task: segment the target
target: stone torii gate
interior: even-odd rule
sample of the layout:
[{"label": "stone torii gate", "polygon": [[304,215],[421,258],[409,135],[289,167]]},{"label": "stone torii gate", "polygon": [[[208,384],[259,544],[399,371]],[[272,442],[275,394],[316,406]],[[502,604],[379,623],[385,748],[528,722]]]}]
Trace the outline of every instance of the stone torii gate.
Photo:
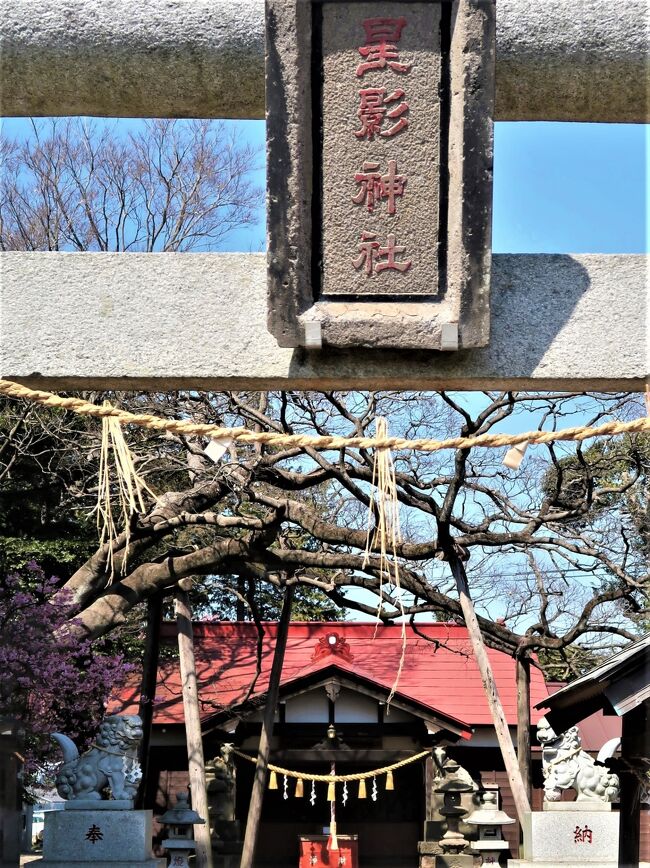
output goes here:
[{"label": "stone torii gate", "polygon": [[[489,257],[484,273],[490,273],[490,333],[454,352],[418,348],[400,349],[385,341],[360,340],[363,353],[342,343],[317,350],[294,336],[281,347],[267,330],[267,260],[264,254],[131,254],[5,253],[0,258],[0,376],[34,386],[55,389],[209,389],[330,388],[563,389],[640,390],[648,378],[646,258],[620,255],[500,255]],[[139,6],[111,0],[16,0],[5,5],[1,24],[3,113],[10,116],[83,115],[134,117],[260,118],[264,111],[264,7],[261,0],[149,0]],[[498,0],[496,16],[496,120],[648,121],[644,0],[621,0],[614,8],[608,0]],[[454,0],[453,9],[491,6],[493,0]],[[290,7],[290,0],[270,0],[266,8]],[[427,5],[452,6],[450,0]],[[462,592],[463,575],[455,577]]]},{"label": "stone torii gate", "polygon": [[[641,389],[648,375],[645,257],[617,255],[496,255],[491,258],[491,338],[488,346],[452,353],[328,347],[326,353],[278,346],[266,328],[266,264],[264,254],[89,254],[7,253],[0,258],[0,375],[45,388],[416,388]],[[136,5],[104,0],[16,0],[5,5],[1,22],[3,111],[6,116],[85,114],[89,115],[259,118],[264,112],[264,12],[262,0],[196,0],[190,3],[153,0]],[[644,0],[553,0],[537,4],[524,0],[498,0],[496,27],[496,120],[648,121]]]}]

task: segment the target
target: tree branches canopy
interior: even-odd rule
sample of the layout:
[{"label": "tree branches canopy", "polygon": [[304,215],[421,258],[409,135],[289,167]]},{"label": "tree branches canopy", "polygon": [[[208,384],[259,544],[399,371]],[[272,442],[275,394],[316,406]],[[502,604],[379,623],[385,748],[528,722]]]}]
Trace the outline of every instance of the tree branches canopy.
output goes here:
[{"label": "tree branches canopy", "polygon": [[[293,612],[305,618],[336,618],[346,609],[392,621],[404,611],[413,624],[424,618],[462,619],[448,560],[450,546],[463,558],[486,642],[515,656],[537,650],[553,675],[566,676],[616,643],[626,642],[648,626],[648,437],[630,435],[599,443],[546,445],[531,448],[519,472],[506,469],[495,449],[469,449],[437,453],[399,452],[394,455],[403,540],[396,553],[405,598],[398,600],[375,548],[365,557],[371,490],[374,454],[365,449],[328,450],[237,445],[215,464],[205,453],[207,440],[126,429],[139,472],[155,494],[142,514],[132,515],[128,551],[124,533],[114,543],[116,571],[107,570],[108,548],[97,546],[95,519],[101,429],[98,422],[4,398],[0,404],[0,570],[7,574],[33,559],[59,578],[58,591],[70,605],[67,631],[86,642],[132,622],[142,603],[157,593],[171,598],[180,578],[194,576],[196,614],[261,619],[277,613],[277,602],[287,584],[299,585]],[[258,158],[251,148],[241,145],[224,124],[205,121],[150,120],[130,135],[90,118],[34,121],[26,140],[0,142],[0,250],[65,251],[198,251],[218,249],[234,228],[253,222],[262,197],[249,178]],[[96,393],[86,396],[95,403],[107,399],[131,410],[219,425],[244,425],[261,432],[373,435],[378,417],[387,418],[391,433],[408,437],[442,438],[631,418],[642,412],[639,399],[629,395],[385,392],[267,392],[187,392],[162,394]]]},{"label": "tree branches canopy", "polygon": [[205,120],[184,121],[161,119],[143,121],[141,130],[123,136],[115,126],[82,117],[31,121],[31,134],[21,142],[3,138],[0,143],[0,250],[138,252],[216,250],[234,228],[255,222],[263,198],[249,176],[260,160],[253,147],[239,143],[236,134],[223,123]]},{"label": "tree branches canopy", "polygon": [[[423,618],[461,619],[460,609],[441,540],[450,534],[465,563],[486,642],[513,655],[540,650],[555,675],[570,674],[617,642],[623,644],[643,630],[647,617],[648,564],[644,545],[639,543],[639,519],[648,503],[647,443],[642,435],[609,440],[605,448],[581,443],[532,447],[518,472],[503,467],[501,452],[489,449],[458,450],[454,453],[397,453],[394,457],[403,536],[397,552],[406,616],[416,623]],[[363,449],[325,450],[236,445],[216,464],[205,454],[206,440],[168,435],[162,438],[136,428],[127,432],[140,472],[157,495],[144,514],[133,517],[129,552],[122,536],[115,543],[116,572],[106,574],[107,547],[98,548],[69,575],[64,587],[74,600],[75,630],[80,637],[101,637],[125,621],[135,607],[153,593],[172,594],[179,579],[190,575],[254,610],[265,591],[295,583],[321,595],[331,605],[394,621],[402,609],[374,550],[364,559],[374,455]],[[130,409],[203,422],[290,433],[373,434],[378,416],[388,418],[391,433],[408,437],[465,436],[489,431],[555,427],[637,416],[639,399],[628,395],[385,393],[205,393],[185,392],[171,395],[113,394],[108,398]],[[97,453],[88,446],[78,482],[62,489],[82,516],[92,513]],[[29,434],[27,421],[14,434],[3,458],[5,466]],[[27,409],[19,401],[5,402],[6,424],[16,425]],[[96,422],[84,419],[89,444],[99,436]]]}]

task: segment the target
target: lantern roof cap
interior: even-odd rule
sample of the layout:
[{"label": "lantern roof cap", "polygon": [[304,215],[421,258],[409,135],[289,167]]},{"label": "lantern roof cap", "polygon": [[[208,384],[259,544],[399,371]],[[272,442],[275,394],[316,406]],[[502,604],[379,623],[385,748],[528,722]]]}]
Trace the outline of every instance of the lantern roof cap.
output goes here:
[{"label": "lantern roof cap", "polygon": [[516,821],[507,815],[504,811],[498,809],[497,794],[493,791],[486,791],[481,798],[482,806],[465,819],[466,823],[477,825],[502,825],[511,824]]},{"label": "lantern roof cap", "polygon": [[205,824],[206,821],[199,816],[199,814],[190,807],[188,801],[188,793],[181,792],[176,794],[177,800],[176,805],[168,810],[161,816],[158,819],[160,823],[167,825],[173,824],[178,825],[191,824],[189,825]]}]

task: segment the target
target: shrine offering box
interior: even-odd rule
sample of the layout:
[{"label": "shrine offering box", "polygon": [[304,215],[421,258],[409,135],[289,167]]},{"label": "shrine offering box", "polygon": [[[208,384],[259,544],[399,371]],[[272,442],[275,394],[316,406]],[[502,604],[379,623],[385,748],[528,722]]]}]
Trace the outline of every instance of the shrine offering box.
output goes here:
[{"label": "shrine offering box", "polygon": [[338,835],[337,838],[339,850],[328,849],[328,843],[331,847],[331,838],[326,835],[300,836],[300,851],[299,868],[358,868],[358,837],[354,835]]}]

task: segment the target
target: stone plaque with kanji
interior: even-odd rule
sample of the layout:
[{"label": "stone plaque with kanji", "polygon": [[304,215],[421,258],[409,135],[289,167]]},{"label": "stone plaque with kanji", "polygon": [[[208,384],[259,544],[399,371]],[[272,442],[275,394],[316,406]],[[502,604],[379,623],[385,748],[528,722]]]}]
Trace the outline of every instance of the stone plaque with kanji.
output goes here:
[{"label": "stone plaque with kanji", "polygon": [[435,295],[438,289],[438,238],[440,171],[439,147],[440,29],[440,6],[429,3],[362,2],[354,3],[327,2],[322,4],[322,294],[326,296]]},{"label": "stone plaque with kanji", "polygon": [[269,328],[282,346],[319,346],[449,349],[486,345],[489,333],[489,287],[494,69],[494,0],[429,0],[425,2],[325,0],[267,0],[267,81]]}]

